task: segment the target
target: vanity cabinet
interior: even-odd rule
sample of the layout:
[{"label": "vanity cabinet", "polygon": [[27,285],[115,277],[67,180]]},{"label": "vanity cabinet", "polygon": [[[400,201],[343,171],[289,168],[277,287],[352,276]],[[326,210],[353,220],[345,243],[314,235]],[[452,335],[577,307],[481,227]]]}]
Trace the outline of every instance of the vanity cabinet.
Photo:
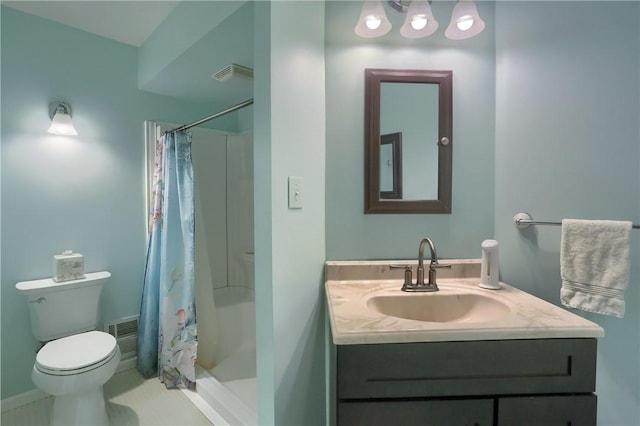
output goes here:
[{"label": "vanity cabinet", "polygon": [[545,425],[596,425],[597,398],[594,393],[595,381],[597,339],[593,338],[556,338],[552,339],[498,340],[451,342],[401,343],[337,345],[337,420],[339,426],[368,425],[452,425]]}]

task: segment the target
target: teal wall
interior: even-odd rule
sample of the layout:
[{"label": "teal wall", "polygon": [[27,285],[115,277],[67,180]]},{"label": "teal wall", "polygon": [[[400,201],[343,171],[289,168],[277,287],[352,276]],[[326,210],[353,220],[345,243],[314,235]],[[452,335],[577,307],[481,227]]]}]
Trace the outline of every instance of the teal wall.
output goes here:
[{"label": "teal wall", "polygon": [[[52,255],[68,248],[84,253],[86,271],[109,270],[113,275],[103,291],[101,320],[111,320],[138,313],[143,274],[145,250],[143,167],[144,120],[189,122],[213,112],[208,105],[195,105],[139,91],[137,85],[137,49],[7,8],[1,7],[2,110],[1,185],[2,206],[1,277],[2,399],[33,388],[30,377],[38,343],[32,337],[25,299],[14,290],[15,282],[52,276]],[[48,103],[56,99],[66,100],[73,107],[73,118],[80,136],[74,137],[53,136],[46,132],[50,123]]]},{"label": "teal wall", "polygon": [[255,4],[254,17],[254,141],[254,223],[255,273],[256,324],[257,370],[257,402],[259,423],[269,425],[275,422],[275,405],[274,400],[275,378],[274,350],[275,346],[273,327],[274,321],[273,276],[274,272],[272,247],[274,237],[272,227],[273,216],[272,199],[274,191],[271,184],[272,164],[271,135],[271,105],[272,101],[271,90],[271,19],[264,19],[271,16],[271,6],[269,2],[259,2]]},{"label": "teal wall", "polygon": [[[324,326],[323,270],[325,256],[325,149],[324,2],[256,2],[255,48],[254,65],[256,70],[254,111],[255,117],[254,161],[255,173],[256,301],[257,319],[259,425],[325,425]],[[287,176],[303,177],[303,208],[293,210],[288,208]]]},{"label": "teal wall", "polygon": [[[540,227],[520,232],[512,224],[513,215],[522,211],[530,213],[535,219],[556,221],[566,218],[630,220],[640,224],[640,2],[496,2],[496,134],[495,237],[501,244],[501,276],[504,281],[558,304],[560,285],[559,249],[561,234],[559,227]],[[627,312],[623,319],[577,312],[604,327],[605,337],[599,340],[597,384],[599,425],[640,425],[640,320],[640,284],[639,261],[640,231],[632,231],[631,278],[626,296]]]}]

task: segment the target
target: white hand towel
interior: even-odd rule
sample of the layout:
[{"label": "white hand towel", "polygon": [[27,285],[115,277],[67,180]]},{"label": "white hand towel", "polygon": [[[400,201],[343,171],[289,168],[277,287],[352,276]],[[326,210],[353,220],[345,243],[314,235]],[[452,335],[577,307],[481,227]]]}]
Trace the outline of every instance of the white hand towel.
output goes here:
[{"label": "white hand towel", "polygon": [[563,219],[562,224],[561,263],[561,276],[562,280],[561,303],[566,306],[600,314],[616,316],[622,319],[625,311],[624,293],[628,285],[629,277],[629,255],[631,222],[621,221]]}]

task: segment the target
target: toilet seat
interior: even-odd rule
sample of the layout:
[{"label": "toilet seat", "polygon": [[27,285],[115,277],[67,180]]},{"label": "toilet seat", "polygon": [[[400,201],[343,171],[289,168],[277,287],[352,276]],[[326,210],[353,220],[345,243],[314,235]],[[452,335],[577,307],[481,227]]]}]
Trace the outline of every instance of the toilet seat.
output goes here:
[{"label": "toilet seat", "polygon": [[98,331],[91,331],[55,340],[46,344],[37,354],[35,366],[42,373],[61,376],[78,374],[95,369],[107,363],[116,355],[118,347],[115,337],[107,333]]}]

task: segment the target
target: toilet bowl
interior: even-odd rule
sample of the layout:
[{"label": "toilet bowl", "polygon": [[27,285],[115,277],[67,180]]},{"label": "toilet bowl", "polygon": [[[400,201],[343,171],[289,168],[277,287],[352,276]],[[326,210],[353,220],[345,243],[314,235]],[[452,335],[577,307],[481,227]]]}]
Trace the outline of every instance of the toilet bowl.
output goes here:
[{"label": "toilet bowl", "polygon": [[40,389],[55,396],[50,425],[109,425],[102,386],[114,373],[120,360],[120,351],[115,338],[110,334],[98,331],[91,331],[48,342],[38,353],[32,372],[33,383]]}]

